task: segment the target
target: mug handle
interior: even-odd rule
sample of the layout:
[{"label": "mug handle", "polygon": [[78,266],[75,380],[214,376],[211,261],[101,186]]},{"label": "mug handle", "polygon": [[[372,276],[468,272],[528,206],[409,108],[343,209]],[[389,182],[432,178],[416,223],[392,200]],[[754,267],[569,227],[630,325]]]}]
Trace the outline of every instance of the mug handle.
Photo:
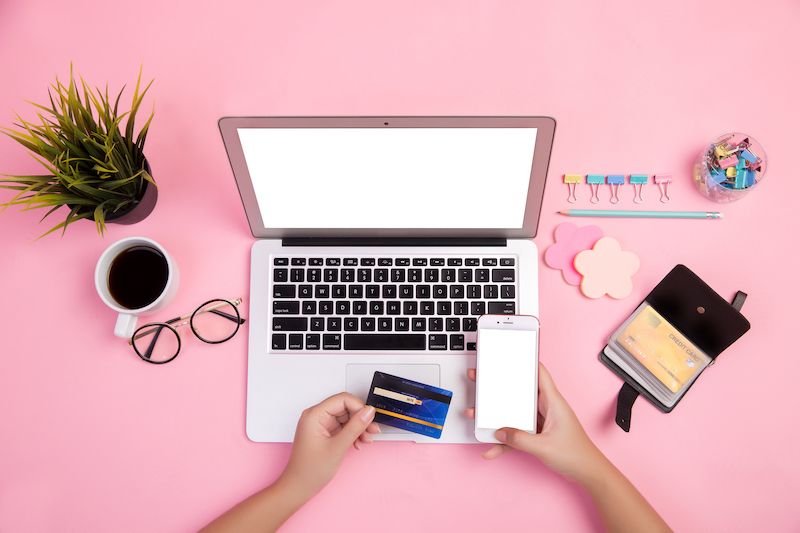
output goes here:
[{"label": "mug handle", "polygon": [[137,320],[137,316],[130,314],[120,313],[117,318],[114,330],[114,335],[118,337],[129,339],[131,338],[136,328]]}]

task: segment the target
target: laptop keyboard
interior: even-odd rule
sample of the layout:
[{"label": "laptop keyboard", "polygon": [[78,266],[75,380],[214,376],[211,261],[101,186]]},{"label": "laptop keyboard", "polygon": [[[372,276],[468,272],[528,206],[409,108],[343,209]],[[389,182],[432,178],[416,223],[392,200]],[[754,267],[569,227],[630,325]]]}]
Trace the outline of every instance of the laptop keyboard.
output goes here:
[{"label": "laptop keyboard", "polygon": [[270,288],[272,298],[269,311],[271,352],[322,351],[474,351],[478,316],[485,314],[516,314],[518,306],[516,257],[507,256],[286,256],[271,257]]}]

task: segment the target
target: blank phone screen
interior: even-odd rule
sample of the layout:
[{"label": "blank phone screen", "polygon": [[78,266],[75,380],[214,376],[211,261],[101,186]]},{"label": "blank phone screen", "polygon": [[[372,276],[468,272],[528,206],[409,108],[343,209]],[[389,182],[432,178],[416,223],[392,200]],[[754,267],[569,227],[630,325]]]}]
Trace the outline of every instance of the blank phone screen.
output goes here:
[{"label": "blank phone screen", "polygon": [[537,373],[537,330],[528,330],[481,329],[479,335],[478,375],[478,394],[476,412],[476,427],[481,428],[494,429],[502,427],[510,427],[533,432],[536,428],[536,400],[538,392]]}]

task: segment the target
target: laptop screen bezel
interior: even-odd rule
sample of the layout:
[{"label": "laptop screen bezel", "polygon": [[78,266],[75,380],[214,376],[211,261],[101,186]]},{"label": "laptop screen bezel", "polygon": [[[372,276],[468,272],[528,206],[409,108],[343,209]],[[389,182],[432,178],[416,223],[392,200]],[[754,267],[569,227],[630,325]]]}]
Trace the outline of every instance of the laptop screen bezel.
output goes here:
[{"label": "laptop screen bezel", "polygon": [[[364,238],[386,237],[443,238],[533,238],[537,234],[556,121],[548,116],[513,117],[224,117],[219,120],[219,126],[252,234],[257,238],[337,237]],[[239,137],[238,130],[244,128],[464,128],[536,128],[537,132],[522,228],[299,228],[269,228],[265,227]]]}]

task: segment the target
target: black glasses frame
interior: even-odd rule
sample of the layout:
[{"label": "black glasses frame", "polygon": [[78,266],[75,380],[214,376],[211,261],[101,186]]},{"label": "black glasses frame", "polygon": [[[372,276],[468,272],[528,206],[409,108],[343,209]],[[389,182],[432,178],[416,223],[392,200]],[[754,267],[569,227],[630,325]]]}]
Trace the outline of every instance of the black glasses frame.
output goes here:
[{"label": "black glasses frame", "polygon": [[[152,322],[137,328],[129,340],[130,344],[138,356],[144,361],[151,364],[165,364],[175,359],[181,351],[182,341],[177,329],[188,324],[195,337],[208,344],[221,344],[233,338],[238,332],[241,325],[245,323],[246,319],[242,318],[238,310],[238,306],[242,301],[240,297],[232,301],[224,299],[215,299],[209,300],[200,305],[189,315],[180,316],[163,322]],[[194,318],[201,312],[210,312],[236,323],[236,328],[229,336],[220,340],[210,340],[203,337],[194,326]],[[151,356],[157,342],[165,327],[174,333],[178,341],[175,353],[169,358],[162,361],[152,361]],[[135,340],[148,335],[154,336],[143,353],[139,351]],[[235,315],[218,309],[229,304],[234,309]]]}]

